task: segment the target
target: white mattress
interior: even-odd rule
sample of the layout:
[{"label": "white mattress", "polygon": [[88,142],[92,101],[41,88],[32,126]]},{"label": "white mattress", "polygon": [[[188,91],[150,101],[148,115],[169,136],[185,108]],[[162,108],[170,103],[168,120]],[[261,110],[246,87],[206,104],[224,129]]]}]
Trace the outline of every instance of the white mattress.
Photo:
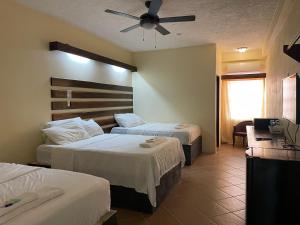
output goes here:
[{"label": "white mattress", "polygon": [[118,134],[128,134],[145,135],[158,136],[175,137],[179,139],[181,143],[182,144],[187,145],[191,145],[193,141],[201,135],[201,130],[199,126],[195,125],[189,124],[188,127],[181,129],[176,129],[175,127],[180,124],[176,123],[147,123],[145,124],[129,128],[119,127],[114,127],[111,132],[111,133]]},{"label": "white mattress", "polygon": [[[110,195],[109,182],[104,179],[88,175],[71,172],[52,169],[39,168],[31,169],[32,167],[14,164],[0,163],[0,201],[5,201],[9,199],[20,195],[26,192],[33,192],[45,186],[57,187],[64,190],[64,194],[60,196],[22,214],[9,221],[6,225],[60,225],[64,224],[81,225],[94,225],[104,215],[110,211]],[[11,171],[12,175],[10,176],[8,171]],[[19,172],[25,171],[23,174]],[[16,171],[18,175],[16,177]]]},{"label": "white mattress", "polygon": [[43,165],[51,166],[51,145],[47,145],[46,144],[39,146],[37,149],[36,155],[37,161],[38,162]]},{"label": "white mattress", "polygon": [[38,151],[43,151],[44,147],[48,152],[51,148],[51,164],[52,168],[56,168],[86,173],[105,178],[110,181],[111,184],[135,189],[138,192],[147,194],[152,205],[156,207],[156,191],[155,187],[159,185],[161,177],[180,163],[184,167],[185,159],[181,144],[177,138],[166,138],[165,142],[153,148],[142,148],[138,145],[153,136],[132,135],[104,134],[92,138],[65,145],[44,145],[40,146]]}]

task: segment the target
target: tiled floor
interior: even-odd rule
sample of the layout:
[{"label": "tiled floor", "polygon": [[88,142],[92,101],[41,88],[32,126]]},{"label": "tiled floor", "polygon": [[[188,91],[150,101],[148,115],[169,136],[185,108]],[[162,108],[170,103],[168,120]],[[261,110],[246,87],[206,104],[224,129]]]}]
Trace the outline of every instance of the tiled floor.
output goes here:
[{"label": "tiled floor", "polygon": [[246,170],[244,149],[238,148],[233,148],[229,145],[223,145],[219,150],[217,154],[211,155],[203,155],[199,157],[192,166],[183,168],[181,182],[174,187],[155,213],[151,215],[141,213],[122,209],[118,209],[118,221],[119,225],[216,225],[245,225],[245,174]]}]

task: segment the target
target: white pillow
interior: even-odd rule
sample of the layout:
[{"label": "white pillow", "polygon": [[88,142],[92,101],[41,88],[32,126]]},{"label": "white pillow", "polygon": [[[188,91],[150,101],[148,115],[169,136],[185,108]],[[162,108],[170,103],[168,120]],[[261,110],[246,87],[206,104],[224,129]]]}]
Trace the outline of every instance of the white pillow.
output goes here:
[{"label": "white pillow", "polygon": [[49,139],[56,144],[62,145],[67,144],[81,140],[85,139],[90,138],[89,134],[87,132],[81,125],[77,126],[73,124],[73,125],[67,128],[65,127],[59,126],[55,126],[48,128],[42,130],[44,134],[46,134]]},{"label": "white pillow", "polygon": [[124,114],[116,114],[114,115],[115,119],[119,125],[119,126],[128,128],[130,127],[134,127],[140,125],[145,124],[145,121],[142,120],[141,117],[140,117],[133,113],[128,113]]},{"label": "white pillow", "polygon": [[93,137],[95,136],[104,134],[104,132],[102,128],[92,119],[91,119],[87,121],[86,120],[82,120],[81,123],[89,135],[89,136]]},{"label": "white pillow", "polygon": [[76,117],[76,118],[67,119],[63,120],[52,121],[48,122],[45,124],[45,128],[47,128],[55,126],[60,126],[64,124],[72,122],[76,122],[80,123],[81,122],[81,118],[80,117]]}]

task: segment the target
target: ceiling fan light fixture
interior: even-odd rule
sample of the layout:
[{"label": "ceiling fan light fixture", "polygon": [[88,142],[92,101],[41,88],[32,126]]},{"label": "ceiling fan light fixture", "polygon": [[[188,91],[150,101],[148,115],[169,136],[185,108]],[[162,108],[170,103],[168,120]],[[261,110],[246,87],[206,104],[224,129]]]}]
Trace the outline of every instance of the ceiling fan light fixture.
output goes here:
[{"label": "ceiling fan light fixture", "polygon": [[162,5],[163,1],[161,0],[147,0],[144,5],[148,8],[148,12],[143,14],[139,17],[125,13],[112,10],[108,9],[105,10],[106,13],[108,13],[137,20],[139,21],[139,23],[135,25],[122,30],[120,32],[125,33],[133,30],[139,28],[137,27],[142,27],[145,29],[154,29],[160,33],[162,35],[167,35],[171,33],[165,28],[160,24],[165,23],[170,23],[187,22],[191,22],[196,20],[196,19],[195,15],[185,16],[167,17],[161,18],[157,15]]},{"label": "ceiling fan light fixture", "polygon": [[248,47],[240,47],[235,50],[238,51],[240,53],[244,53],[248,51]]},{"label": "ceiling fan light fixture", "polygon": [[159,22],[159,20],[158,16],[152,16],[146,13],[147,14],[143,14],[140,18],[140,23],[141,27],[142,27],[146,29],[152,29],[156,27]]}]

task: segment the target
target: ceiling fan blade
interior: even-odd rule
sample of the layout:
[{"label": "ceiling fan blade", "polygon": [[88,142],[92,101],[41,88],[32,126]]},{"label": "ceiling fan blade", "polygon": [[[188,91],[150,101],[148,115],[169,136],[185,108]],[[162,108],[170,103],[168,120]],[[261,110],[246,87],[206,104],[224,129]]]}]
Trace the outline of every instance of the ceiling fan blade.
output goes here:
[{"label": "ceiling fan blade", "polygon": [[156,16],[162,4],[162,0],[152,0],[149,8],[148,13],[149,14],[153,16]]},{"label": "ceiling fan blade", "polygon": [[128,32],[141,26],[139,25],[141,24],[135,24],[137,25],[132,26],[120,31],[121,32],[123,33]]},{"label": "ceiling fan blade", "polygon": [[167,35],[171,33],[166,29],[165,28],[158,24],[155,29],[160,33],[163,35]]},{"label": "ceiling fan blade", "polygon": [[180,22],[184,22],[195,21],[196,19],[197,18],[193,15],[189,16],[185,16],[173,17],[160,18],[160,23],[165,23]]},{"label": "ceiling fan blade", "polygon": [[140,18],[135,16],[131,15],[125,13],[112,10],[108,9],[106,9],[105,12],[108,13],[116,15],[125,17],[137,20],[140,20]]}]

